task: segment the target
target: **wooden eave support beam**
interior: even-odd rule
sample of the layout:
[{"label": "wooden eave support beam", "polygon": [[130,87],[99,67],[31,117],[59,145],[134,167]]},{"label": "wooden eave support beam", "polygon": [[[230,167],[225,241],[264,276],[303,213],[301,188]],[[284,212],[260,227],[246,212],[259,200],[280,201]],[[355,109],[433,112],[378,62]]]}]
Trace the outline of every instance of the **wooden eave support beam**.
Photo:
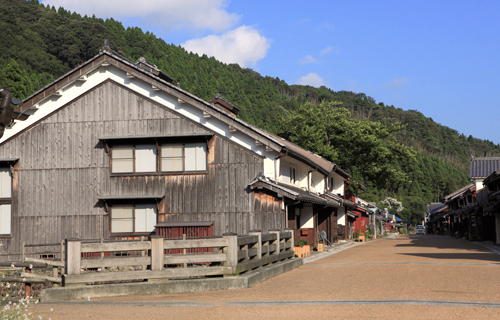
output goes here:
[{"label": "wooden eave support beam", "polygon": [[161,89],[155,85],[152,85],[152,89],[155,91],[159,91]]},{"label": "wooden eave support beam", "polygon": [[237,132],[238,131],[234,126],[230,125],[229,126],[229,131],[232,132]]},{"label": "wooden eave support beam", "polygon": [[129,72],[128,71],[126,75],[127,77],[127,78],[131,79],[136,78],[136,76]]},{"label": "wooden eave support beam", "polygon": [[206,118],[210,118],[211,116],[207,111],[203,111],[203,117]]},{"label": "wooden eave support beam", "polygon": [[107,61],[103,61],[101,65],[101,66],[106,67],[112,65]]}]

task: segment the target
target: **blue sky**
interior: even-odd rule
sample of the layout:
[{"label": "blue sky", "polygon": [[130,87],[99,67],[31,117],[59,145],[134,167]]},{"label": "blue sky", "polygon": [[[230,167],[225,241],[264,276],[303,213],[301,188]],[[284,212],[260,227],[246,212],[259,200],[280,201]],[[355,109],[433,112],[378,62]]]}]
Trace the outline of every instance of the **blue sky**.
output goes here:
[{"label": "blue sky", "polygon": [[370,1],[248,1],[198,0],[194,1],[146,0],[137,5],[137,1],[125,0],[44,0],[43,3],[63,7],[69,10],[104,18],[112,17],[128,26],[139,26],[145,31],[150,31],[167,42],[181,45],[190,51],[211,55],[226,63],[235,62],[255,70],[262,74],[283,79],[290,84],[324,85],[335,90],[347,90],[366,93],[377,101],[400,108],[418,110],[435,121],[467,135],[500,143],[500,134],[497,117],[500,104],[497,96],[500,86],[500,1],[435,1],[388,0]]}]

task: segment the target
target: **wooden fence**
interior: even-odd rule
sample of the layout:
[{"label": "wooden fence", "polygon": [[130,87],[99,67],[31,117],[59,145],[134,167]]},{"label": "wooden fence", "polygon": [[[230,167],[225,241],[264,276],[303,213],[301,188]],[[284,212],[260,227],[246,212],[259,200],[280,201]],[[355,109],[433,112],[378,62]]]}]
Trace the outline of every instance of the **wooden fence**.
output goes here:
[{"label": "wooden fence", "polygon": [[[252,230],[249,235],[239,236],[235,233],[225,233],[221,238],[170,240],[158,235],[151,235],[147,241],[128,242],[85,243],[78,239],[65,239],[65,257],[64,266],[66,272],[63,276],[63,286],[80,285],[84,283],[89,283],[115,281],[131,281],[212,276],[233,276],[259,267],[294,257],[294,242],[292,229],[286,229],[283,233],[278,230],[272,230],[267,234],[263,234],[258,230]],[[105,256],[103,252],[148,252],[144,255],[138,254],[127,256]],[[105,268],[132,267],[130,271],[110,271]],[[83,269],[101,268],[102,272],[82,272]],[[90,253],[101,253],[98,258],[85,258]],[[190,249],[211,248],[212,250],[204,252]],[[173,250],[183,253],[175,254],[167,254]]]}]

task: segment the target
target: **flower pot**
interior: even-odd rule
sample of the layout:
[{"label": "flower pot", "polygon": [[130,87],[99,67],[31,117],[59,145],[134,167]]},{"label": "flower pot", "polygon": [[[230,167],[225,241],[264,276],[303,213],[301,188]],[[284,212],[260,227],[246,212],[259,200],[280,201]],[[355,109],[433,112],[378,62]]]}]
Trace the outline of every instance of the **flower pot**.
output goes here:
[{"label": "flower pot", "polygon": [[295,255],[300,258],[303,258],[304,252],[303,247],[297,246],[295,246],[294,249]]},{"label": "flower pot", "polygon": [[366,236],[360,236],[362,235],[358,236],[358,241],[361,242],[366,242],[365,237]]}]

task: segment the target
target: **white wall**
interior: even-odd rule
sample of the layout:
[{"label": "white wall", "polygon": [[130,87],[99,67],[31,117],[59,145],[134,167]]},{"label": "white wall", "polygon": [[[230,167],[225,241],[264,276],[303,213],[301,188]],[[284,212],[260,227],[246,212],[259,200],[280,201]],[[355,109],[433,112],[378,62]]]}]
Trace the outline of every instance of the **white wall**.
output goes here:
[{"label": "white wall", "polygon": [[305,205],[304,206],[301,210],[300,219],[300,227],[303,228],[314,228],[313,213],[313,209],[312,205],[309,206]]},{"label": "white wall", "polygon": [[339,224],[346,225],[346,218],[345,207],[339,207],[337,210],[337,223]]}]

